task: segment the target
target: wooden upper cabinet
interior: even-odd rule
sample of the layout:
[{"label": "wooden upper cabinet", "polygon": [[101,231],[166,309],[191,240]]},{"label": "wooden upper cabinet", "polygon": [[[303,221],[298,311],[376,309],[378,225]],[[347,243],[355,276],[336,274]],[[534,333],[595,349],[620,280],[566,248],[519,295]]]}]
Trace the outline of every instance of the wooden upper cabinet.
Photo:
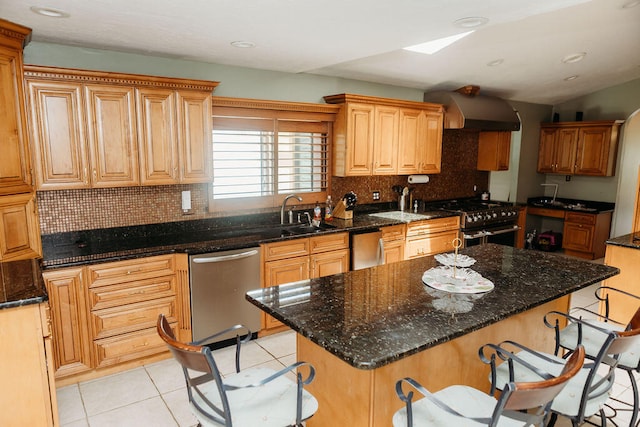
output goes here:
[{"label": "wooden upper cabinet", "polygon": [[212,176],[211,153],[211,94],[217,83],[213,82],[34,66],[25,66],[25,75],[30,100],[31,130],[34,141],[38,189],[96,188],[209,182]]},{"label": "wooden upper cabinet", "polygon": [[511,132],[507,131],[484,131],[479,133],[479,141],[477,167],[478,170],[493,171],[503,171],[509,169],[510,152]]},{"label": "wooden upper cabinet", "polygon": [[538,162],[538,172],[545,173],[554,173],[570,175],[574,173],[575,159],[576,153],[578,132],[577,128],[546,128],[542,127],[541,132]]},{"label": "wooden upper cabinet", "polygon": [[178,182],[178,156],[176,120],[176,96],[174,91],[165,89],[144,88],[136,90],[137,106],[138,147],[140,156],[140,179],[142,184],[158,185],[163,184],[173,184]]},{"label": "wooden upper cabinet", "polygon": [[440,173],[441,163],[443,106],[435,104],[347,94],[340,94],[323,97],[328,104],[341,104],[341,109],[334,124],[333,156],[334,176],[390,175],[420,173]]},{"label": "wooden upper cabinet", "polygon": [[354,176],[371,175],[373,170],[372,162],[373,158],[374,126],[375,122],[373,105],[349,103],[344,111],[339,112],[335,125],[337,141],[334,152],[334,173],[339,176]]},{"label": "wooden upper cabinet", "polygon": [[34,193],[23,193],[25,194],[10,195],[0,198],[0,260],[3,261],[27,259],[41,257],[42,253],[40,235],[40,231]]},{"label": "wooden upper cabinet", "polygon": [[84,115],[82,85],[73,83],[41,82],[27,79],[27,90],[30,107],[31,123],[31,134],[34,152],[36,184],[38,189],[81,188],[90,188],[89,173],[90,167],[85,136],[86,132]]},{"label": "wooden upper cabinet", "polygon": [[538,164],[538,172],[570,175],[611,176],[615,175],[615,165],[620,127],[624,121],[618,120],[614,121],[574,122],[543,124],[541,130]]},{"label": "wooden upper cabinet", "polygon": [[619,125],[615,126],[602,126],[584,127],[579,129],[575,170],[575,174],[597,176],[613,176],[615,172],[616,152],[617,148]]},{"label": "wooden upper cabinet", "polygon": [[178,131],[178,141],[180,165],[179,175],[181,183],[206,183],[212,180],[212,110],[211,91],[178,91],[177,95]]},{"label": "wooden upper cabinet", "polygon": [[424,119],[421,129],[425,134],[421,139],[420,151],[419,173],[441,173],[442,145],[443,123],[443,115],[441,112],[423,111],[421,115]]},{"label": "wooden upper cabinet", "polygon": [[399,136],[399,110],[397,107],[375,106],[374,112],[374,141],[373,145],[374,149],[373,175],[397,175],[397,169],[398,148]]},{"label": "wooden upper cabinet", "polygon": [[87,107],[87,120],[91,125],[88,132],[88,138],[92,168],[91,172],[93,187],[110,187],[131,186],[139,184],[139,179],[134,90],[128,87],[93,85],[88,85],[84,87]]},{"label": "wooden upper cabinet", "polygon": [[30,37],[31,29],[0,19],[0,110],[2,114],[0,121],[0,181],[0,195],[7,194],[25,193],[33,190],[31,173],[30,156],[27,140],[27,121],[26,117],[23,87],[23,60],[22,47]]}]

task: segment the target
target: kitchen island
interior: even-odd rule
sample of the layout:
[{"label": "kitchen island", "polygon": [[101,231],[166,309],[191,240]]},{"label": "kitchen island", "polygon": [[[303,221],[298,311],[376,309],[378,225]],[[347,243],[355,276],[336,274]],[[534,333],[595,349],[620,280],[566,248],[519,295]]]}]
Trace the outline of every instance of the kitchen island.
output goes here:
[{"label": "kitchen island", "polygon": [[[619,289],[635,295],[640,296],[640,285],[637,279],[640,274],[640,233],[637,232],[609,239],[606,243],[605,264],[616,267],[620,269],[620,274],[605,281],[604,285]],[[609,293],[610,305],[610,317],[625,324],[628,323],[638,308],[639,300],[625,296],[615,292]],[[600,311],[601,315],[605,313],[605,305],[601,302]]]},{"label": "kitchen island", "polygon": [[490,244],[460,250],[477,261],[471,268],[496,285],[492,291],[479,294],[448,293],[423,285],[423,272],[439,265],[432,256],[248,292],[247,299],[297,332],[297,359],[312,362],[317,371],[316,380],[307,388],[320,400],[319,412],[306,424],[310,427],[332,425],[367,426],[388,426],[393,413],[402,406],[394,391],[395,381],[409,375],[434,391],[454,383],[464,383],[488,391],[488,367],[478,360],[477,349],[485,343],[513,339],[536,348],[549,351],[553,345],[553,332],[542,324],[542,315],[551,310],[568,310],[570,293],[620,273],[617,268],[541,252]]}]

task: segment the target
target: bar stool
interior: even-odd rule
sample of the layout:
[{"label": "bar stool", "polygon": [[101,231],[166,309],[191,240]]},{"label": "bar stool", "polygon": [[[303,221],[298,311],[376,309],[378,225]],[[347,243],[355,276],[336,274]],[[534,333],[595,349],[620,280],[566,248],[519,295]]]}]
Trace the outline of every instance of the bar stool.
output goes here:
[{"label": "bar stool", "polygon": [[[167,345],[175,359],[181,364],[185,377],[190,406],[201,426],[249,427],[266,426],[264,427],[303,426],[302,422],[314,415],[318,408],[318,401],[303,388],[313,380],[315,373],[313,366],[304,362],[297,362],[277,372],[267,368],[252,368],[240,371],[239,352],[242,344],[250,340],[251,332],[243,339],[237,338],[236,351],[236,373],[225,377],[223,381],[209,347],[204,344],[217,336],[234,330],[247,329],[238,325],[199,341],[187,344],[176,341],[169,323],[164,315],[160,313],[157,323],[157,332]],[[296,383],[282,375],[304,366],[309,372],[305,379],[298,370]]]},{"label": "bar stool", "polygon": [[[576,427],[595,414],[599,414],[602,427],[606,425],[606,418],[603,407],[608,400],[615,376],[615,370],[622,355],[640,345],[640,327],[626,331],[620,331],[599,329],[604,338],[599,347],[591,346],[592,353],[590,362],[585,364],[581,372],[569,381],[567,385],[553,401],[551,407],[552,414],[548,426],[553,426],[558,416],[563,416],[571,420],[573,426]],[[530,367],[517,366],[504,362],[496,366],[492,365],[492,390],[500,390],[503,384],[515,381],[534,381],[541,378],[537,370],[553,373],[559,372],[566,360],[556,355],[535,351],[513,341],[504,341],[499,347],[516,355],[530,365]],[[595,329],[593,325],[564,313],[552,312],[545,316],[545,324],[551,316],[561,316],[581,325],[582,330]],[[640,321],[640,308],[633,318]]]},{"label": "bar stool", "polygon": [[[510,382],[504,385],[503,391],[498,399],[474,388],[462,385],[453,385],[435,393],[430,392],[413,379],[405,378],[396,382],[396,394],[405,403],[405,407],[397,411],[393,417],[393,427],[433,426],[438,427],[490,426],[511,427],[537,425],[542,426],[549,413],[549,408],[554,397],[565,387],[569,380],[580,372],[584,361],[584,349],[581,345],[574,351],[557,376],[541,373],[543,379],[530,382]],[[488,343],[480,349],[481,359],[486,349],[495,351],[491,358],[495,360],[496,355],[501,359],[517,364],[522,362],[518,357]],[[403,387],[406,383],[425,397],[413,402],[414,391],[404,392]]]},{"label": "bar stool", "polygon": [[[553,312],[545,316],[544,322],[547,327],[554,329],[556,341],[555,355],[559,355],[560,351],[569,351],[579,344],[584,344],[587,358],[594,359],[609,331],[627,331],[640,328],[640,297],[631,293],[607,286],[600,286],[595,291],[596,298],[603,302],[604,310],[603,315],[582,307],[574,309],[580,316],[576,322],[576,317],[563,313]],[[618,403],[631,407],[631,409],[615,408],[609,403],[605,404],[614,411],[611,418],[616,416],[618,411],[631,411],[632,415],[628,426],[632,427],[640,425],[638,421],[639,398],[638,385],[633,372],[640,372],[640,344],[619,355],[616,367],[627,372],[631,385],[634,402],[630,404],[611,397],[610,399]],[[622,323],[610,317],[610,304],[609,296],[613,292],[637,301],[639,309],[629,323]],[[594,319],[583,319],[582,315],[594,317]]]}]

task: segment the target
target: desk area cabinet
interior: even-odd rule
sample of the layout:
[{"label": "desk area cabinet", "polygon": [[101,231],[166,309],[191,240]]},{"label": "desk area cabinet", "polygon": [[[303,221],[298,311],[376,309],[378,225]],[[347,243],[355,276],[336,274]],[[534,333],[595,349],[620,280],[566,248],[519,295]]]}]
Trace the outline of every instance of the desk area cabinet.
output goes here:
[{"label": "desk area cabinet", "polygon": [[577,122],[543,123],[541,127],[538,163],[537,169],[538,173],[547,173],[567,175],[602,176],[613,176],[615,172],[615,165],[618,145],[619,131],[623,121],[619,120],[607,121]]}]

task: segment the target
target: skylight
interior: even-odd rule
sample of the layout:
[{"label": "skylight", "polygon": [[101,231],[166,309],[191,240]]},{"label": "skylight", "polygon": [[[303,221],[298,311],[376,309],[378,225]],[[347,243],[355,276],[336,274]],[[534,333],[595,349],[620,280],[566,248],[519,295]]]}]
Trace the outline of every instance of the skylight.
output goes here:
[{"label": "skylight", "polygon": [[474,32],[473,30],[467,32],[434,40],[420,44],[407,47],[402,49],[406,50],[426,54],[433,54],[448,46],[461,39]]}]

